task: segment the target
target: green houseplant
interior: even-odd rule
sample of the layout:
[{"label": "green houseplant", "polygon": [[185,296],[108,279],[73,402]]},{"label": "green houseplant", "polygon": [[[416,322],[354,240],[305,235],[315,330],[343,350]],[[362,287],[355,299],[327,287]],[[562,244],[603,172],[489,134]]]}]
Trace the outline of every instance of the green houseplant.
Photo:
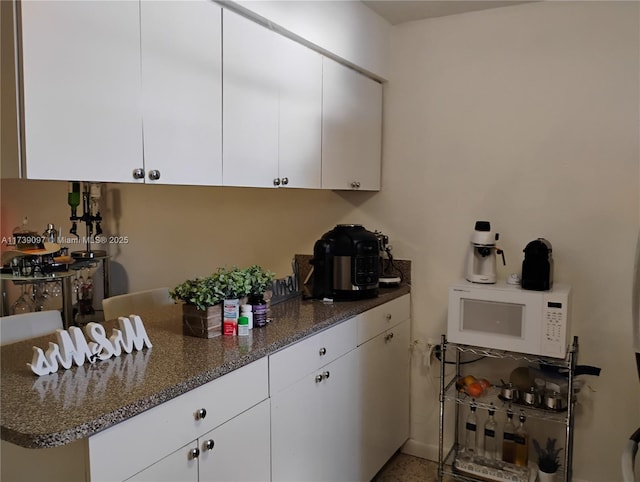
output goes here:
[{"label": "green houseplant", "polygon": [[220,267],[209,276],[185,281],[170,291],[170,295],[174,300],[183,302],[183,333],[191,335],[209,338],[217,336],[221,333],[222,316],[222,301],[227,300],[241,299],[253,294],[261,295],[270,287],[274,277],[273,273],[264,270],[256,264],[245,269],[241,269],[235,266],[230,269]]},{"label": "green houseplant", "polygon": [[267,290],[271,288],[273,280],[275,276],[273,272],[263,269],[257,265],[252,265],[244,270],[247,282],[248,290],[246,295],[251,296],[259,296],[264,294]]},{"label": "green houseplant", "polygon": [[[538,465],[541,482],[545,477],[541,474],[554,474],[560,466],[560,459],[559,455],[562,448],[556,448],[557,439],[553,438],[547,438],[546,447],[543,448],[536,439],[533,440],[533,444],[538,457]],[[546,480],[552,480],[552,478],[547,477]]]}]

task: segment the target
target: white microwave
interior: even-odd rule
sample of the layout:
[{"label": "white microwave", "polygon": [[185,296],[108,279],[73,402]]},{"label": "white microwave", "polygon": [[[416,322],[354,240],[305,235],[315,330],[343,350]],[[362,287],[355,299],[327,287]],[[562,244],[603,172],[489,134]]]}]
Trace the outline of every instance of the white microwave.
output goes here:
[{"label": "white microwave", "polygon": [[567,285],[554,284],[551,291],[540,291],[524,290],[518,285],[513,285],[502,282],[494,284],[479,284],[462,281],[449,287],[447,341],[481,347],[564,359],[567,353],[570,335],[571,287]]}]

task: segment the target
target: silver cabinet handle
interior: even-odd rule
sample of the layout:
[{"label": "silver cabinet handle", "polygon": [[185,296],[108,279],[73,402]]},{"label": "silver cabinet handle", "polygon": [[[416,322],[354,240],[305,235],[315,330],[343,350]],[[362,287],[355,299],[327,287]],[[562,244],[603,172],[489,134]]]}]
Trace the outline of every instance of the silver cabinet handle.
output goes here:
[{"label": "silver cabinet handle", "polygon": [[160,178],[160,171],[158,170],[153,170],[149,171],[149,179],[155,181],[159,180]]},{"label": "silver cabinet handle", "polygon": [[322,356],[326,355],[327,351],[325,347],[321,347],[319,351],[319,355]]},{"label": "silver cabinet handle", "polygon": [[189,454],[191,459],[196,459],[199,457],[200,453],[200,451],[198,447],[191,449]]},{"label": "silver cabinet handle", "polygon": [[352,181],[351,184],[351,188],[355,189],[359,186],[357,186],[357,182],[356,181]]},{"label": "silver cabinet handle", "polygon": [[205,418],[207,414],[207,412],[205,408],[200,408],[196,413],[196,419],[200,420]]},{"label": "silver cabinet handle", "polygon": [[134,179],[144,179],[145,175],[145,173],[144,169],[140,168],[135,168],[137,169],[134,169],[132,174]]},{"label": "silver cabinet handle", "polygon": [[210,439],[206,441],[204,445],[206,450],[210,451],[214,448],[215,444],[214,440]]},{"label": "silver cabinet handle", "polygon": [[274,186],[280,186],[281,182],[280,178],[275,178],[273,181]]},{"label": "silver cabinet handle", "polygon": [[384,337],[385,342],[389,342],[394,336],[393,332],[392,332],[388,334]]},{"label": "silver cabinet handle", "polygon": [[323,371],[323,375],[322,373],[324,379],[328,379],[330,377],[330,373],[329,371],[325,371],[324,373]]},{"label": "silver cabinet handle", "polygon": [[386,313],[386,317],[385,315],[387,321],[390,321],[392,318],[392,314],[388,313],[387,315]]},{"label": "silver cabinet handle", "polygon": [[282,185],[286,186],[286,184],[287,186],[289,181],[287,177],[283,177],[285,178],[282,178]]},{"label": "silver cabinet handle", "polygon": [[318,383],[322,382],[323,380],[323,375],[321,374],[317,374],[315,377],[315,382]]}]

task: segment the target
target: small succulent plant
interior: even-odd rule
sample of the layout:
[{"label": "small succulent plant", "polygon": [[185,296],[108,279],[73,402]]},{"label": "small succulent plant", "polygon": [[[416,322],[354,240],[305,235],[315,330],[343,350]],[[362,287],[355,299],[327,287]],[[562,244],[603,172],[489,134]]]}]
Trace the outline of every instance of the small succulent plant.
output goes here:
[{"label": "small succulent plant", "polygon": [[538,456],[538,466],[541,471],[547,473],[555,473],[560,466],[560,461],[559,454],[562,449],[555,446],[557,439],[547,438],[546,447],[542,448],[536,439],[533,440],[533,444]]}]

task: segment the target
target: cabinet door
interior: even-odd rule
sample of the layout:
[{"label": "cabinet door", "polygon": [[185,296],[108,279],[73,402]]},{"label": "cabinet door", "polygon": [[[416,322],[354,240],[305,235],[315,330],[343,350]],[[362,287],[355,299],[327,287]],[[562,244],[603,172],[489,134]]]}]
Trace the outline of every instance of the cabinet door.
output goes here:
[{"label": "cabinet door", "polygon": [[197,441],[194,441],[189,444],[182,447],[175,452],[165,457],[127,480],[127,482],[198,482],[198,458],[191,457],[191,451],[197,448]]},{"label": "cabinet door", "polygon": [[363,448],[360,480],[370,480],[409,437],[409,406],[410,358],[409,354],[410,336],[410,319],[405,321],[370,340],[357,349],[362,390],[364,402],[362,408],[363,429],[359,443]]},{"label": "cabinet door", "polygon": [[[148,182],[197,185],[220,185],[222,181],[222,138],[221,7],[213,2],[199,0],[188,2],[141,2],[142,86],[144,129],[144,165]],[[153,170],[160,174],[159,179],[153,179]]]},{"label": "cabinet door", "polygon": [[270,400],[266,400],[200,438],[199,482],[215,481],[254,482],[270,480]]},{"label": "cabinet door", "polygon": [[44,2],[20,2],[21,16],[23,97],[23,152],[27,178],[61,180],[75,179],[122,182],[132,180],[132,169],[142,166],[142,125],[140,105],[140,31],[138,2],[70,2],[56,1]]},{"label": "cabinet door", "polygon": [[278,40],[277,34],[227,10],[223,10],[223,56],[224,60],[223,79],[224,88],[223,93],[223,185],[230,186],[273,187],[278,170],[278,120],[279,90],[277,50]]},{"label": "cabinet door", "polygon": [[278,50],[279,54],[280,91],[279,104],[279,155],[278,176],[284,186],[302,188],[321,188],[322,74],[322,55],[285,37],[280,37]]},{"label": "cabinet door", "polygon": [[358,480],[357,469],[360,449],[357,445],[359,425],[358,407],[361,402],[358,391],[353,389],[355,385],[355,349],[272,397],[271,426],[272,460],[272,479],[279,481],[319,481]]},{"label": "cabinet door", "polygon": [[382,88],[381,84],[362,75],[353,70],[330,59],[323,58],[323,108],[322,131],[322,189],[347,189],[380,190],[382,111]]}]

